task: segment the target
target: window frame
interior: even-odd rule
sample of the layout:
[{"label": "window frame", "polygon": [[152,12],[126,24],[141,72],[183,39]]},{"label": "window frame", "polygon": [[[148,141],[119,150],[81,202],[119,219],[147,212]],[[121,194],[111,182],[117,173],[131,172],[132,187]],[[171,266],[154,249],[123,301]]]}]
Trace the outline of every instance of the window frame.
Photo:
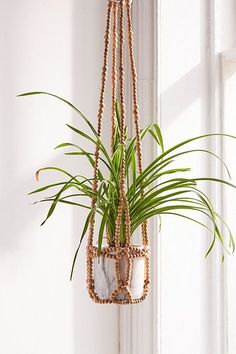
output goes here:
[{"label": "window frame", "polygon": [[[119,354],[162,354],[161,341],[161,302],[160,291],[162,274],[161,265],[161,238],[152,236],[158,224],[154,221],[148,226],[151,233],[151,249],[152,253],[151,274],[151,289],[148,299],[142,304],[125,307],[120,306],[118,314],[119,322]],[[141,95],[145,95],[152,107],[152,117],[158,117],[158,122],[161,126],[160,67],[160,44],[161,10],[161,0],[140,0],[133,3],[134,9],[133,14],[135,26],[136,50],[138,61],[139,93],[145,79],[152,89],[147,92],[141,90]],[[224,115],[224,94],[223,67],[226,59],[232,60],[232,55],[236,62],[236,49],[222,53],[221,42],[222,21],[220,9],[223,5],[222,0],[207,0],[209,11],[208,15],[209,35],[208,41],[209,49],[208,65],[209,69],[209,110],[210,122],[209,127],[210,131],[222,131]],[[214,314],[214,324],[212,328],[212,336],[214,337],[209,350],[213,350],[215,354],[234,354],[228,351],[228,305],[227,282],[227,259],[223,268],[219,250],[212,256],[211,266],[212,272],[211,290],[209,289],[213,295],[211,304]],[[223,195],[223,190],[220,185],[211,189],[211,197],[215,200],[216,208],[224,214]],[[213,138],[210,148],[222,156],[224,147]],[[210,167],[211,173],[223,177],[223,169],[216,163],[212,163]],[[147,33],[151,42],[151,52],[142,51]],[[151,74],[149,67],[145,64],[148,60],[152,63]],[[152,147],[151,153],[153,157],[156,153],[156,147]],[[127,86],[129,89],[131,83],[127,82]],[[141,113],[146,113],[146,107]],[[145,125],[148,121],[141,123]],[[148,115],[143,114],[142,118]]]},{"label": "window frame", "polygon": [[[160,337],[156,334],[160,325],[159,319],[160,305],[160,298],[157,294],[157,290],[160,286],[160,237],[152,237],[153,232],[157,229],[157,223],[153,221],[149,222],[150,246],[152,256],[151,265],[151,287],[149,295],[145,302],[137,305],[124,307],[120,306],[118,311],[119,329],[119,354],[155,354],[160,353]],[[150,120],[143,121],[143,117],[147,117],[150,112],[154,122],[156,116],[160,117],[159,112],[160,105],[159,104],[160,99],[159,92],[159,37],[160,23],[159,19],[160,13],[160,0],[140,0],[133,2],[133,16],[135,32],[135,41],[136,57],[138,57],[137,68],[138,74],[139,98],[142,94],[142,101],[147,101],[151,107],[140,107],[142,110],[142,125],[150,124]],[[151,50],[147,51],[144,49],[146,36],[148,36]],[[150,146],[151,156],[156,156],[156,145]],[[128,90],[132,89],[129,80],[126,84]],[[129,102],[128,112],[132,112],[131,102]],[[126,69],[129,72],[128,62]],[[147,66],[147,62],[152,64]]]}]

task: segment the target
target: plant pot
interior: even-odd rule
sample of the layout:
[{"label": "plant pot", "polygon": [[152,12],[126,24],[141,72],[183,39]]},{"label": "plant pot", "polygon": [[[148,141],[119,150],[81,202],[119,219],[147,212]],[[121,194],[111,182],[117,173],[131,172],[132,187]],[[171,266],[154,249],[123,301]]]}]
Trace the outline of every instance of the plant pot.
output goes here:
[{"label": "plant pot", "polygon": [[145,248],[141,247],[129,246],[131,247],[117,248],[103,248],[99,257],[96,247],[92,247],[92,252],[90,252],[90,267],[92,278],[90,278],[89,286],[88,286],[90,295],[95,302],[104,303],[118,303],[122,304],[129,303],[137,303],[142,301],[147,296],[149,281],[149,253]]}]

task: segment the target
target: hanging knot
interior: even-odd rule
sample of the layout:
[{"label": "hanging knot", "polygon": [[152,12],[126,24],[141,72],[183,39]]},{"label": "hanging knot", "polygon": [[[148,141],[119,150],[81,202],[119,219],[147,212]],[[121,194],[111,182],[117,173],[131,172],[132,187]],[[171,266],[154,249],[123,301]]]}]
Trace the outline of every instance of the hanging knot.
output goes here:
[{"label": "hanging knot", "polygon": [[108,0],[109,2],[114,3],[123,3],[121,2],[125,3],[125,2],[129,5],[131,5],[133,1],[134,0]]}]

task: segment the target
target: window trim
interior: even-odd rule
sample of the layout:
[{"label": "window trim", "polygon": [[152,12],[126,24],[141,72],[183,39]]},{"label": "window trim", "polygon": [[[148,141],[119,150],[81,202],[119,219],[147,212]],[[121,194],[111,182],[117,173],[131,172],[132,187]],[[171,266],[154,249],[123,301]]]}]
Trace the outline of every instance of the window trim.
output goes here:
[{"label": "window trim", "polygon": [[[150,236],[151,245],[150,246],[152,255],[151,268],[151,287],[149,295],[146,301],[142,304],[127,307],[119,306],[119,354],[160,354],[160,339],[159,334],[160,318],[160,296],[157,295],[157,290],[160,286],[160,238]],[[159,86],[159,36],[160,0],[140,0],[133,3],[133,14],[135,30],[136,47],[138,58],[138,77],[139,87],[145,81],[147,85],[152,88],[148,92],[145,90],[141,93],[147,96],[147,101],[151,103],[153,122],[156,116],[160,117],[159,112],[160,105]],[[152,50],[148,52],[142,49],[144,45],[147,31]],[[149,231],[151,235],[157,228],[157,223],[153,221],[149,223]],[[152,145],[152,156],[156,156],[156,146]],[[144,64],[148,61],[152,63],[151,74],[149,66]],[[144,108],[142,118],[147,116]],[[146,121],[142,122],[143,126],[149,123]],[[143,102],[146,98],[142,97]],[[130,89],[130,83],[127,84]],[[129,102],[130,107],[132,102]]]},{"label": "window trim", "polygon": [[[161,279],[161,239],[158,237],[151,237],[152,241],[151,248],[152,253],[151,276],[151,290],[148,298],[143,304],[125,307],[119,306],[119,354],[161,354],[161,299],[160,295]],[[149,36],[152,49],[150,53],[143,51],[138,51],[138,69],[142,67],[142,74],[148,77],[153,86],[152,97],[152,105],[153,113],[152,117],[159,117],[158,123],[161,125],[160,86],[160,43],[161,9],[161,0],[140,0],[134,3],[134,21],[136,25],[135,35],[137,49],[142,48],[145,37],[143,33],[143,24],[152,23],[152,32]],[[210,120],[209,131],[222,131],[224,112],[224,101],[223,64],[225,60],[236,60],[236,49],[221,53],[221,40],[222,23],[219,10],[222,5],[221,0],[207,0],[208,4],[208,12],[209,35],[208,39],[209,51],[208,63],[209,73],[209,114]],[[214,326],[212,328],[214,338],[210,344],[209,350],[213,350],[215,354],[228,353],[228,330],[227,307],[227,271],[225,266],[223,269],[220,258],[220,252],[216,251],[211,261],[212,277],[210,288],[212,295],[212,306]],[[222,202],[223,192],[222,187],[212,188],[211,194],[214,198],[218,209],[223,212]],[[223,146],[219,145],[214,138],[210,147],[222,156],[223,152]],[[153,65],[153,73],[150,78],[150,74],[144,64],[147,59],[147,55],[152,61]],[[223,170],[215,162],[211,166],[211,173],[217,172],[219,176],[223,176]],[[153,222],[148,226],[151,233],[157,230],[157,224]],[[157,154],[153,146],[152,155]],[[150,11],[142,11],[146,7]],[[148,99],[150,103],[150,97]]]},{"label": "window trim", "polygon": [[[230,279],[230,267],[229,262],[226,258],[223,277],[224,284],[223,301],[224,316],[225,326],[225,336],[226,348],[225,353],[230,354],[234,354],[235,348],[231,346],[231,341],[228,335],[232,332],[231,328],[235,328],[236,324],[236,319],[229,315],[231,303],[230,298],[234,297],[230,293],[229,286],[228,286]],[[225,104],[226,94],[226,85],[225,72],[226,66],[233,63],[235,66],[235,72],[236,70],[236,48],[231,48],[231,49],[224,51],[220,54],[221,78],[221,82],[222,114],[222,124],[223,130],[227,119],[226,114],[226,108]],[[227,212],[226,203],[224,200],[223,207],[223,211],[226,216],[227,220]],[[224,155],[224,143],[222,149]],[[227,153],[226,155],[226,161],[227,159]]]}]

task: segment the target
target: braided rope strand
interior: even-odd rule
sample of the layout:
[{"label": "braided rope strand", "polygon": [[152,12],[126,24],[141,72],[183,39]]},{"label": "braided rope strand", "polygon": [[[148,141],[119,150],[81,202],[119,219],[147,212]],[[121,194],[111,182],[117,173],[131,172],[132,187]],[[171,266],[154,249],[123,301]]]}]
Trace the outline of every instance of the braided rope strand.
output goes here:
[{"label": "braided rope strand", "polygon": [[130,223],[129,205],[127,199],[125,191],[125,167],[126,163],[125,148],[124,134],[125,126],[125,114],[126,116],[125,107],[124,80],[124,12],[125,0],[120,0],[120,10],[119,33],[119,73],[120,95],[120,107],[121,111],[120,124],[120,143],[123,147],[123,153],[120,170],[120,196],[117,215],[115,235],[115,242],[116,246],[120,246],[120,236],[122,219],[123,209],[125,214],[125,246],[130,245],[131,240]]},{"label": "braided rope strand", "polygon": [[115,129],[116,103],[116,96],[117,76],[117,46],[117,42],[118,22],[117,24],[118,18],[118,4],[117,2],[113,2],[113,24],[112,45],[112,100],[111,117],[112,121],[111,128],[111,153],[113,156],[114,150],[114,141]]},{"label": "braided rope strand", "polygon": [[[107,80],[108,62],[108,57],[110,37],[111,25],[111,18],[112,2],[108,2],[107,17],[104,44],[104,59],[102,71],[101,89],[99,105],[98,118],[98,122],[97,133],[100,138],[101,135],[102,123],[104,112],[104,104],[105,88]],[[93,193],[91,204],[91,210],[95,209],[97,199],[96,195],[98,186],[98,173],[99,151],[99,146],[96,144],[95,157],[94,172],[92,189]],[[92,214],[90,220],[89,232],[88,241],[88,246],[93,244],[94,227],[95,221],[95,216],[96,215]]]},{"label": "braided rope strand", "polygon": [[[134,120],[136,135],[136,145],[138,164],[138,170],[140,175],[142,172],[142,152],[140,132],[139,122],[140,118],[139,116],[138,95],[137,88],[138,84],[137,79],[137,74],[134,55],[134,41],[132,21],[131,4],[130,0],[126,0],[127,19],[128,25],[128,43],[130,60],[131,70],[132,87],[133,103],[133,108]],[[148,241],[147,220],[142,225],[142,237],[144,246],[148,246]],[[144,190],[141,184],[141,197],[145,196],[144,195]]]}]

